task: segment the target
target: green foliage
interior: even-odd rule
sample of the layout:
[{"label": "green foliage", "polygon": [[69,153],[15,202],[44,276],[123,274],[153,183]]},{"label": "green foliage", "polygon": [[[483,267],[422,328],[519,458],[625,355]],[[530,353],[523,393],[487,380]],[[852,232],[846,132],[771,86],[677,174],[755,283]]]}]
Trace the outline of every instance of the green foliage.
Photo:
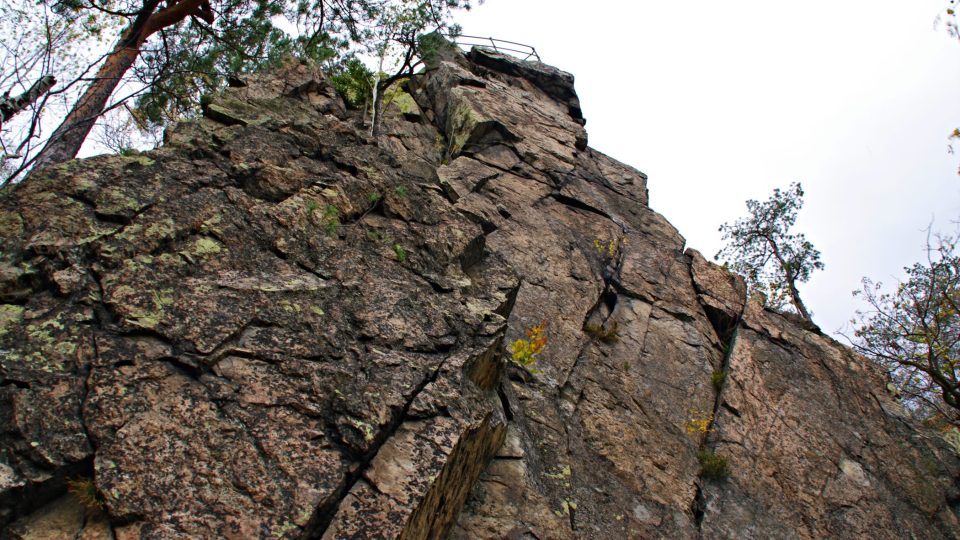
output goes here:
[{"label": "green foliage", "polygon": [[325,234],[329,237],[333,237],[338,233],[340,225],[338,209],[332,205],[327,205],[321,217],[321,222],[323,226]]},{"label": "green foliage", "polygon": [[721,370],[714,370],[711,375],[711,383],[717,392],[721,390],[726,377],[726,373]]},{"label": "green foliage", "polygon": [[374,204],[376,204],[382,197],[380,193],[374,192],[372,192],[367,195],[367,199],[369,203]]},{"label": "green foliage", "polygon": [[403,78],[412,75],[427,60],[435,60],[441,46],[451,46],[444,37],[458,35],[461,28],[449,20],[449,11],[459,8],[470,9],[470,0],[409,0],[401,2],[389,2],[384,4],[378,15],[376,28],[372,30],[366,47],[367,51],[378,58],[379,66],[375,76],[375,88],[371,132],[376,137],[382,120],[385,91]]},{"label": "green foliage", "polygon": [[703,478],[716,481],[722,481],[728,478],[731,472],[726,458],[718,455],[707,449],[702,449],[698,452],[697,457],[701,467],[700,476]]},{"label": "green foliage", "polygon": [[360,109],[368,105],[371,101],[374,82],[374,74],[358,58],[349,58],[340,64],[332,70],[330,79],[334,87],[343,99],[348,108],[355,109]]},{"label": "green foliage", "polygon": [[[205,0],[200,3],[205,15],[192,14],[152,35],[140,46],[140,55],[134,69],[119,75],[139,90],[134,112],[141,122],[157,127],[198,112],[201,96],[219,92],[232,81],[254,72],[275,66],[292,57],[327,68],[333,83],[350,107],[358,108],[371,99],[375,76],[355,55],[360,52],[401,60],[412,49],[416,58],[423,54],[435,54],[443,35],[457,32],[458,27],[449,21],[454,10],[470,8],[469,0],[356,0],[332,2],[325,0]],[[56,66],[58,80],[65,83],[69,80],[59,68],[69,61],[81,75],[107,43],[116,42],[125,27],[140,15],[144,19],[174,4],[128,0],[32,2],[25,0],[11,0],[11,8],[1,7],[0,14],[12,21],[20,15],[24,21],[43,20],[46,24],[36,25],[37,37],[28,37],[26,42],[36,41],[38,50],[52,54],[52,61],[43,63]],[[397,62],[387,62],[385,68]]]},{"label": "green foliage", "polygon": [[388,88],[384,89],[383,94],[383,108],[385,109],[392,104],[402,113],[412,113],[418,111],[416,103],[412,96],[406,91],[403,85],[407,79],[405,78],[394,83]]},{"label": "green foliage", "polygon": [[[960,408],[960,260],[954,238],[939,238],[936,246],[927,245],[927,261],[905,268],[906,280],[899,283],[893,292],[882,293],[882,284],[864,278],[861,290],[853,293],[863,298],[870,307],[866,312],[858,311],[853,321],[856,325],[853,343],[856,349],[886,370],[892,383],[909,408],[925,417],[935,413],[956,419]],[[943,411],[943,402],[951,408]]]},{"label": "green foliage", "polygon": [[404,248],[399,244],[394,244],[393,249],[397,259],[401,263],[405,261],[407,257],[407,254]]},{"label": "green foliage", "polygon": [[[310,11],[319,5],[315,2],[294,2],[290,0],[211,0],[211,8],[217,16],[211,25],[193,18],[186,20],[166,31],[164,36],[156,35],[143,48],[138,76],[147,87],[136,103],[137,111],[153,125],[162,125],[195,112],[200,104],[199,96],[220,91],[226,87],[230,78],[276,66],[289,57],[320,63],[333,61],[348,47],[351,22],[344,18],[360,16],[367,2],[361,2],[335,14],[328,8],[324,11]],[[297,36],[289,34],[275,24],[282,15],[297,21],[300,28],[310,30]]]},{"label": "green foliage", "polygon": [[589,335],[605,343],[614,343],[619,339],[618,328],[618,321],[613,321],[605,326],[601,324],[587,323],[584,327],[584,331]]},{"label": "green foliage", "polygon": [[[448,41],[438,30],[430,33],[417,36],[417,42],[420,56],[424,63],[429,66],[434,65],[439,61],[439,55],[443,48],[451,46]],[[454,35],[459,33],[459,27],[453,27],[451,34]]]},{"label": "green foliage", "polygon": [[404,198],[406,197],[408,193],[408,189],[404,186],[398,186],[395,188],[395,192],[398,197]]},{"label": "green foliage", "polygon": [[720,227],[726,246],[714,256],[734,271],[744,276],[752,294],[763,299],[766,306],[775,309],[782,309],[789,303],[809,322],[810,316],[800,298],[796,286],[809,280],[811,273],[824,267],[818,250],[801,234],[791,234],[790,229],[795,223],[798,211],[802,206],[803,191],[800,183],[794,183],[785,191],[775,189],[772,197],[766,201],[747,200],[746,204],[750,215],[731,224],[724,224]]}]

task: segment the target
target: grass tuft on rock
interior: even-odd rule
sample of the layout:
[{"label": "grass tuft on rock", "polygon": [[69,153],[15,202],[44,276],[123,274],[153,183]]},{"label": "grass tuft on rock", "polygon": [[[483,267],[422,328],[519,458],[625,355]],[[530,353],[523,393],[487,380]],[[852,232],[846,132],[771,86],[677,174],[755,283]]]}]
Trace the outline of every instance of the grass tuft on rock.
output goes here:
[{"label": "grass tuft on rock", "polygon": [[701,466],[700,477],[716,481],[722,481],[728,478],[731,472],[726,458],[706,449],[703,449],[698,452],[697,458]]}]

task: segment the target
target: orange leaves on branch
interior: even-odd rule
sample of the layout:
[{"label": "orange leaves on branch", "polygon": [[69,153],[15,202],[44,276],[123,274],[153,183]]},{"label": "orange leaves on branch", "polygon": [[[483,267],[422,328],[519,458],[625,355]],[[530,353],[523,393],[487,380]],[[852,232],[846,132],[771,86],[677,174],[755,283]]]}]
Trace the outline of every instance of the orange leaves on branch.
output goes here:
[{"label": "orange leaves on branch", "polygon": [[528,330],[526,334],[527,339],[519,339],[514,341],[511,345],[512,361],[521,366],[526,367],[530,367],[536,362],[536,358],[543,350],[547,344],[548,339],[545,333],[546,323],[541,323]]}]

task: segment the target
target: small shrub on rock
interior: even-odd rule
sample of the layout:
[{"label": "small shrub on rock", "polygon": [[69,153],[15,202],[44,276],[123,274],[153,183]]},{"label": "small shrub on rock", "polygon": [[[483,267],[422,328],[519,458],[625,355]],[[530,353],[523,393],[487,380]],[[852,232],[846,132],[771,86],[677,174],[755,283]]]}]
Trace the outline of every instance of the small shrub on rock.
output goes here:
[{"label": "small shrub on rock", "polygon": [[85,477],[81,477],[75,479],[67,480],[67,489],[83,506],[90,510],[103,510],[105,505],[104,499],[97,490],[96,485],[93,478]]},{"label": "small shrub on rock", "polygon": [[527,339],[519,339],[513,342],[511,346],[511,360],[518,365],[528,369],[534,373],[539,371],[530,368],[535,364],[536,358],[543,350],[547,343],[547,338],[545,334],[545,323],[541,323],[528,330],[527,335]]},{"label": "small shrub on rock", "polygon": [[727,479],[730,475],[729,465],[726,458],[718,455],[708,449],[703,449],[698,452],[697,458],[701,466],[700,476],[710,480],[721,481]]},{"label": "small shrub on rock", "polygon": [[618,339],[618,321],[613,321],[613,322],[605,326],[601,324],[587,323],[584,328],[584,331],[591,336],[605,343],[615,343]]},{"label": "small shrub on rock", "polygon": [[703,435],[713,431],[712,425],[714,416],[712,412],[695,409],[689,411],[690,415],[685,426],[686,432],[691,435]]},{"label": "small shrub on rock", "polygon": [[716,391],[719,392],[722,388],[726,375],[722,370],[715,370],[711,375],[711,382]]}]

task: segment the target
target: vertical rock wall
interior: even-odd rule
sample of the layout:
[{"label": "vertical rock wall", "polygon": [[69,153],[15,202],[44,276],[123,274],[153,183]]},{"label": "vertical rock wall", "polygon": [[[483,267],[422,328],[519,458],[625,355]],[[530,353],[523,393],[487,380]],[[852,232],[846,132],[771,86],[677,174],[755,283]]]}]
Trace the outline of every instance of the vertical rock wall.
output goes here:
[{"label": "vertical rock wall", "polygon": [[[589,148],[572,76],[547,66],[476,50],[466,57],[454,52],[406,85],[416,109],[392,110],[380,141],[371,140],[317,71],[301,64],[252,79],[212,101],[202,119],[175,127],[157,152],[77,161],[44,171],[0,201],[0,512],[9,537],[54,533],[125,538],[512,538],[957,536],[958,458],[937,435],[918,428],[885,393],[877,371],[835,341],[746,302],[743,282],[702,258],[648,202],[645,175]],[[549,340],[532,373],[508,362],[508,344],[542,322]],[[700,473],[703,455],[723,456],[731,476],[713,480]],[[79,486],[88,486],[88,508],[80,505]]]}]

